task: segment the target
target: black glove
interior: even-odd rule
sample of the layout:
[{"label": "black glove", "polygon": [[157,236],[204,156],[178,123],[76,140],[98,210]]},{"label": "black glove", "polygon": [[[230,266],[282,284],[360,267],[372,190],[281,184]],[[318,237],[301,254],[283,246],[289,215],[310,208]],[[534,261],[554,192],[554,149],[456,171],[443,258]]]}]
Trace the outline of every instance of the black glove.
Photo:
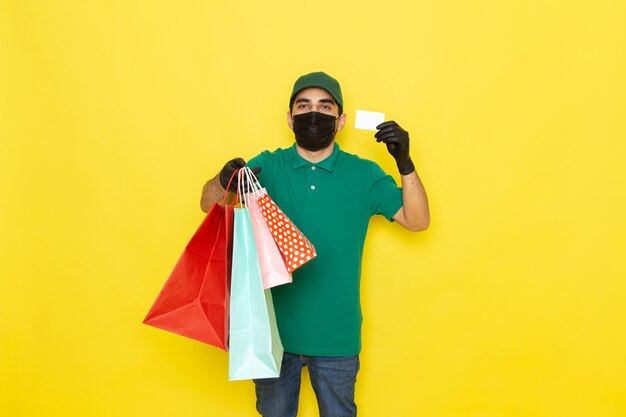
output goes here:
[{"label": "black glove", "polygon": [[[226,163],[220,172],[219,177],[220,183],[225,190],[228,186],[228,191],[236,192],[238,185],[238,175],[233,176],[236,170],[242,168],[246,165],[246,161],[242,158],[234,158]],[[261,167],[253,168],[252,171],[255,175],[261,171]]]},{"label": "black glove", "polygon": [[386,144],[388,152],[393,156],[396,161],[397,166],[401,175],[407,175],[413,172],[415,168],[409,153],[409,133],[403,129],[394,121],[386,121],[375,127],[378,131],[375,135],[377,142],[383,142]]}]

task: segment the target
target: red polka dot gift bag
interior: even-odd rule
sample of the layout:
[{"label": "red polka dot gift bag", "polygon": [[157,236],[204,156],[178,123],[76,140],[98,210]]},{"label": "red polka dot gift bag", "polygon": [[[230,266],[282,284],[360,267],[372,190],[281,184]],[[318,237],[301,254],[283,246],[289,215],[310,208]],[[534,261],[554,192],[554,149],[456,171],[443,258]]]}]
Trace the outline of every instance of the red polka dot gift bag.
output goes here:
[{"label": "red polka dot gift bag", "polygon": [[282,211],[270,197],[264,188],[261,188],[260,184],[249,168],[245,168],[249,173],[252,181],[248,181],[249,186],[254,190],[250,193],[256,200],[268,228],[282,256],[287,269],[290,273],[317,256],[314,246],[295,225]]},{"label": "red polka dot gift bag", "polygon": [[314,247],[308,240],[267,194],[262,194],[257,199],[262,213],[278,247],[285,260],[288,271],[292,272],[296,269],[317,256]]}]

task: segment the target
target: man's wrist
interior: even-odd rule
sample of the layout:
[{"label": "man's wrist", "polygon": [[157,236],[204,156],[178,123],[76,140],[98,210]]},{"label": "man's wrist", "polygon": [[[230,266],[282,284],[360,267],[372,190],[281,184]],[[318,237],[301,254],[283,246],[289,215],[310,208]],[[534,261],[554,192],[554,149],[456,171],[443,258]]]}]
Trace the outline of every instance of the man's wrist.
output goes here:
[{"label": "man's wrist", "polygon": [[401,175],[408,175],[414,172],[415,171],[415,167],[410,157],[406,160],[402,161],[397,161],[397,167]]}]

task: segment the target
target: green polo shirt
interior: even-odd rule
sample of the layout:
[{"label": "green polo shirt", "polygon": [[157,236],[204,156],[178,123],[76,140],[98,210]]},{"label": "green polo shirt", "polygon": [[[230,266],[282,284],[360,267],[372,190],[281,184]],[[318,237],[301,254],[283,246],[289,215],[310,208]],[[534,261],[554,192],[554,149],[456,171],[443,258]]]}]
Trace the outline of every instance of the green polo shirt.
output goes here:
[{"label": "green polo shirt", "polygon": [[402,205],[401,191],[391,176],[387,175],[376,163],[345,152],[335,143],[332,155],[319,163],[311,163],[299,156],[294,145],[290,148],[264,152],[250,160],[247,166],[263,168],[257,177],[273,200],[313,244],[317,253],[316,257],[293,272],[293,283],[272,288],[273,301],[282,342],[286,352],[314,356],[347,356],[359,354],[361,347],[361,331],[360,280],[363,249],[370,216],[381,214],[391,221]]}]

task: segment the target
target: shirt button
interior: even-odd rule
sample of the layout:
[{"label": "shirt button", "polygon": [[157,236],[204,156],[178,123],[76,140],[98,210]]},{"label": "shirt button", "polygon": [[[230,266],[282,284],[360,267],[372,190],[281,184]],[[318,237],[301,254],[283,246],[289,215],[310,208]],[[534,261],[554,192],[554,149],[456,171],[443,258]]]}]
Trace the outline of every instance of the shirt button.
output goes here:
[{"label": "shirt button", "polygon": [[315,188],[315,185],[311,185],[310,189],[311,187],[311,190],[315,190],[316,186]]},{"label": "shirt button", "polygon": [[310,168],[314,171],[316,168],[317,167],[313,166]]}]

